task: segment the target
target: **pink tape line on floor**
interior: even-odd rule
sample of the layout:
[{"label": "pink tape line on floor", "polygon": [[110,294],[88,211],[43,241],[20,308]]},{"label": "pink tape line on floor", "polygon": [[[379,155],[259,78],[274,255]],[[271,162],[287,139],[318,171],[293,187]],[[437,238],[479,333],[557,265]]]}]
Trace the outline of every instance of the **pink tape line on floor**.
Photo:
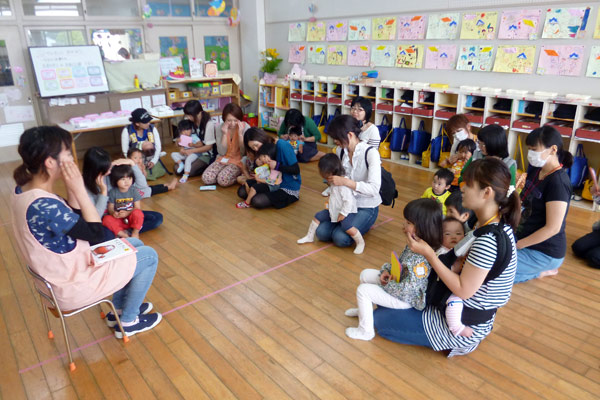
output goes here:
[{"label": "pink tape line on floor", "polygon": [[[333,246],[333,244],[329,244],[324,246],[290,260],[244,279],[210,293],[172,309],[163,313],[164,316],[189,306],[230,289],[239,285],[246,283],[301,259],[308,257],[325,249]],[[47,364],[61,358],[66,357],[67,353],[66,352],[35,364],[23,369],[19,370],[19,374],[22,374]],[[101,343],[115,336],[111,334],[84,345],[83,345],[72,350],[73,354],[97,344]],[[371,229],[375,229],[375,228],[393,220],[393,218],[389,218],[374,225]]]}]

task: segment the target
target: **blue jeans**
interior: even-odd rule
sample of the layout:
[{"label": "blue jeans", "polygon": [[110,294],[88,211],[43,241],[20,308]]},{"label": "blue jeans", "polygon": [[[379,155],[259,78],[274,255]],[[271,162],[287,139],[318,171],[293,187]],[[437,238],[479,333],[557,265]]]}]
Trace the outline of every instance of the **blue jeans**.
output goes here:
[{"label": "blue jeans", "polygon": [[161,225],[163,221],[163,216],[161,213],[152,211],[143,211],[144,216],[144,220],[142,228],[140,231],[140,233],[146,232],[154,229]]},{"label": "blue jeans", "polygon": [[553,258],[539,251],[527,248],[517,249],[517,268],[515,276],[514,283],[524,282],[539,277],[540,273],[545,271],[557,269],[562,265],[564,258]]},{"label": "blue jeans", "polygon": [[125,322],[131,322],[135,320],[138,315],[140,307],[152,282],[156,272],[158,263],[158,256],[155,250],[151,247],[145,246],[141,240],[133,238],[126,239],[138,250],[136,254],[137,260],[135,271],[133,276],[129,282],[121,289],[113,294],[112,300],[116,309],[122,309],[121,321]]},{"label": "blue jeans", "polygon": [[374,313],[374,325],[377,332],[380,336],[394,342],[405,344],[423,346],[432,348],[432,346],[427,337],[422,320],[423,316],[423,311],[419,311],[413,308],[405,309],[394,309],[378,306]]},{"label": "blue jeans", "polygon": [[[344,231],[350,228],[348,227],[342,227],[342,223],[333,223],[328,220],[320,223],[316,231],[316,235],[319,240],[326,242],[333,241],[334,244],[339,247],[347,247],[355,243],[353,239]],[[348,217],[352,216],[353,220],[352,226],[358,229],[362,235],[366,234],[374,224],[378,216],[379,207],[372,208],[358,208],[357,213],[348,215]]]},{"label": "blue jeans", "polygon": [[[354,220],[357,214],[353,213],[347,216],[339,223],[342,230],[345,232],[354,226]],[[318,220],[320,223],[325,222],[331,222],[331,219],[329,211],[330,210],[324,209],[315,214],[314,218]]]}]

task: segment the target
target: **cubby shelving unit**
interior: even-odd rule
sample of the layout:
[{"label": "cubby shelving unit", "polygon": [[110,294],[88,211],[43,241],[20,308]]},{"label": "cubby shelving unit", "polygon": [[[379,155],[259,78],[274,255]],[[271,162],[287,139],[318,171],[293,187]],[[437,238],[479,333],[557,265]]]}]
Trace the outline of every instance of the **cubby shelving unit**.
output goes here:
[{"label": "cubby shelving unit", "polygon": [[295,88],[281,81],[274,84],[266,84],[262,79],[259,84],[258,108],[259,118],[259,126],[264,129],[273,131],[277,131],[286,112],[291,108],[295,108],[298,104],[296,94],[301,93],[301,88]]}]

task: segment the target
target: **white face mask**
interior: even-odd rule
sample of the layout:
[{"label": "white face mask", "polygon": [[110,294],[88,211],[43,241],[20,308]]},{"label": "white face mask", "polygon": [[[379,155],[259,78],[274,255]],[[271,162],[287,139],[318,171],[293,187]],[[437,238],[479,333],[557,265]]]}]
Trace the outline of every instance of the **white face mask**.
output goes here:
[{"label": "white face mask", "polygon": [[468,138],[468,134],[465,129],[461,129],[454,133],[454,135],[455,139],[459,141],[465,140]]},{"label": "white face mask", "polygon": [[542,154],[545,150],[541,151],[537,151],[529,150],[527,156],[529,164],[533,166],[533,167],[542,168],[545,164],[547,162],[547,158],[545,159],[542,158]]}]

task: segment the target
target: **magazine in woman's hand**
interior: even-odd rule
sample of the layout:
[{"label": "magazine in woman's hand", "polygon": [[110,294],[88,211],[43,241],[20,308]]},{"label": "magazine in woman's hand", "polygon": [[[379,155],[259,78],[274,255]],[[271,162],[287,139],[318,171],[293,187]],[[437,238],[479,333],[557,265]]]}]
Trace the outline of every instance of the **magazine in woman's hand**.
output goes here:
[{"label": "magazine in woman's hand", "polygon": [[125,239],[121,238],[116,238],[90,247],[95,264],[99,265],[104,263],[127,255],[136,253],[138,250]]}]

